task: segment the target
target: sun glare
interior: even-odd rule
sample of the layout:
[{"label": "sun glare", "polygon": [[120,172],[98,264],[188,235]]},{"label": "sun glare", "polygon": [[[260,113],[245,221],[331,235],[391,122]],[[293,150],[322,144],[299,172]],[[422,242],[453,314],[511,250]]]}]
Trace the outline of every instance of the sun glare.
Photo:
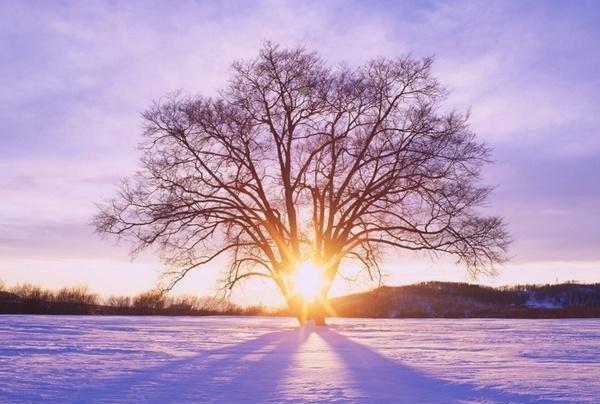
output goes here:
[{"label": "sun glare", "polygon": [[319,295],[324,283],[322,276],[322,270],[309,261],[305,261],[298,267],[297,271],[294,275],[294,285],[296,292],[303,296],[307,300],[314,300]]}]

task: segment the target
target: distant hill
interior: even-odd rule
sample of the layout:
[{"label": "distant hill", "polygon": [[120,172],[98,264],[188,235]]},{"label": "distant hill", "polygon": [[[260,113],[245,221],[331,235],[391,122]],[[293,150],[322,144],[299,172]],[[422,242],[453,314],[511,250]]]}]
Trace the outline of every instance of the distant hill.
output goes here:
[{"label": "distant hill", "polygon": [[423,317],[466,318],[470,317],[543,318],[600,317],[600,283],[592,284],[582,284],[570,283],[551,285],[526,285],[510,287],[496,288],[464,283],[436,282],[427,282],[407,286],[391,287],[382,287],[368,292],[349,295],[330,299],[330,303],[337,315],[344,317],[396,318]]},{"label": "distant hill", "polygon": [[[494,288],[464,283],[427,282],[407,286],[391,287],[382,287],[366,292],[329,299],[336,316],[345,317],[390,318],[428,318],[432,317],[453,318],[485,317],[496,318],[561,318],[600,317],[600,284],[583,284],[569,283],[553,285],[528,285],[499,288]],[[275,310],[259,306],[243,308],[227,302],[209,298],[193,297],[170,297],[150,292],[131,297],[112,297],[101,303],[97,295],[89,293],[85,287],[65,288],[55,292],[28,285],[24,285],[7,291],[0,290],[0,314],[68,314],[91,315],[183,315],[194,316],[217,315],[288,315],[287,309]]]}]

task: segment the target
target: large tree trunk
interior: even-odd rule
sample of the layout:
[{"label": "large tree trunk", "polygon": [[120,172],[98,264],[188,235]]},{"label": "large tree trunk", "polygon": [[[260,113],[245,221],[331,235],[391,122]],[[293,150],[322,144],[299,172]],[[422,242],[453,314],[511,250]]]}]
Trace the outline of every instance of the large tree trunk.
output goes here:
[{"label": "large tree trunk", "polygon": [[298,296],[288,299],[288,306],[291,312],[297,319],[300,326],[304,326],[312,322],[317,326],[325,326],[326,324],[325,320],[326,312],[325,307],[321,300],[316,300],[312,303],[308,303]]},{"label": "large tree trunk", "polygon": [[300,326],[304,326],[308,319],[308,313],[304,304],[302,300],[299,296],[292,296],[287,298],[288,307],[292,315],[297,318]]},{"label": "large tree trunk", "polygon": [[325,318],[326,312],[325,307],[322,300],[317,299],[310,305],[309,310],[309,319],[314,321],[315,326],[326,326]]}]

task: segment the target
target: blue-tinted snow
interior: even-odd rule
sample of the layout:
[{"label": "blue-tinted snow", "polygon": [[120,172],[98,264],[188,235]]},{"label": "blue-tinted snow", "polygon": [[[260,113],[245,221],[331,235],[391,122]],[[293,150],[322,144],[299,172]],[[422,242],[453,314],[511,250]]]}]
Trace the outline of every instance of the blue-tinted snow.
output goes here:
[{"label": "blue-tinted snow", "polygon": [[90,317],[65,316],[0,316],[0,402],[96,402],[100,403],[133,402],[267,402],[280,403],[335,402],[379,403],[388,402],[593,402],[600,397],[600,320],[462,320],[434,319],[388,320],[330,319],[330,327],[299,329],[293,320],[284,318],[188,317]]}]

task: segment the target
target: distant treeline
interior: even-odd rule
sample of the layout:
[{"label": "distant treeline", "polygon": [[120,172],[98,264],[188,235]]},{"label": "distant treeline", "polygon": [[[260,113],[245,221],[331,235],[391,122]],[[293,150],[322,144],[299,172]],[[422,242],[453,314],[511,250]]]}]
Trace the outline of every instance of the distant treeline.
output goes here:
[{"label": "distant treeline", "polygon": [[145,292],[132,297],[124,296],[112,296],[106,299],[101,299],[97,294],[89,292],[88,287],[80,286],[63,288],[57,291],[53,291],[29,284],[20,285],[7,289],[0,281],[0,314],[54,314],[77,315],[189,315],[194,316],[217,315],[256,315],[269,313],[268,309],[262,306],[241,307],[226,300],[208,297],[186,296],[177,296],[173,297],[154,291]]},{"label": "distant treeline", "polygon": [[600,317],[600,283],[592,284],[578,284],[574,282],[551,285],[524,285],[496,288],[464,283],[438,282],[426,282],[407,286],[393,287],[383,287],[367,292],[331,299],[330,303],[337,316],[352,317],[391,318],[432,317],[455,318],[483,317],[496,318],[564,318]]},{"label": "distant treeline", "polygon": [[[368,292],[344,296],[330,299],[331,316],[379,318],[429,318],[433,317],[448,318],[567,318],[600,317],[600,283],[588,284],[567,283],[552,285],[524,285],[496,288],[464,283],[436,282],[425,282],[408,286],[392,287],[381,287]],[[182,315],[195,316],[218,315],[289,315],[285,309],[273,309],[262,306],[241,307],[225,300],[210,297],[182,296],[173,297],[153,291],[142,293],[132,297],[114,295],[104,300],[84,287],[71,287],[53,291],[28,284],[7,288],[0,282],[0,314],[57,314],[98,315]]]}]

